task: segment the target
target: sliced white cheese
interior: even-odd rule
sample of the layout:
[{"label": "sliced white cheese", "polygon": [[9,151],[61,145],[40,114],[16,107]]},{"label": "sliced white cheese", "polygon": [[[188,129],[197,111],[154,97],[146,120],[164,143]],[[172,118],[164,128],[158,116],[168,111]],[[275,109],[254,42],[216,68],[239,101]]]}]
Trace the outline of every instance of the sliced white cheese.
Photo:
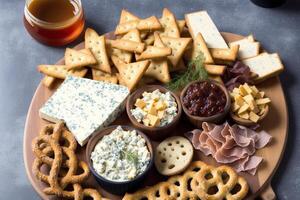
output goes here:
[{"label": "sliced white cheese", "polygon": [[130,92],[127,87],[115,84],[108,83],[100,81],[96,81],[88,79],[68,76],[54,94],[53,94],[39,111],[40,117],[52,122],[63,121],[65,122],[67,127],[72,133],[80,145],[84,145],[93,133],[100,130],[114,121],[117,117],[125,108],[125,101]]},{"label": "sliced white cheese", "polygon": [[258,55],[259,53],[260,46],[259,42],[254,42],[250,41],[248,37],[234,42],[229,43],[231,44],[229,45],[234,45],[238,44],[239,46],[238,59],[241,60],[248,58],[254,57]]},{"label": "sliced white cheese", "polygon": [[220,49],[228,48],[228,46],[224,39],[218,30],[216,26],[208,14],[207,11],[197,11],[199,12],[190,13],[185,15],[186,22],[190,33],[194,40],[198,34],[199,33],[201,33],[206,43],[208,48],[222,48]]},{"label": "sliced white cheese", "polygon": [[257,81],[258,80],[263,80],[270,77],[277,75],[281,72],[283,71],[284,67],[280,59],[278,54],[274,54],[262,53],[257,56],[243,60],[242,62],[247,65],[249,66],[250,70],[258,75]]}]

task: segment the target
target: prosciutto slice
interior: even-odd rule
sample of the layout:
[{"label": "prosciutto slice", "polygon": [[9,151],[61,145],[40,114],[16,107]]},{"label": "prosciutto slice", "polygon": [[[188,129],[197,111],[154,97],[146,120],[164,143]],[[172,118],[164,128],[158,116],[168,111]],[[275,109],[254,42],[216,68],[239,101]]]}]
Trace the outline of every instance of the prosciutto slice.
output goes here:
[{"label": "prosciutto slice", "polygon": [[258,165],[262,162],[263,158],[258,156],[254,155],[257,149],[260,149],[267,145],[271,140],[272,137],[266,132],[264,131],[257,132],[243,126],[235,124],[231,126],[226,122],[221,125],[216,125],[211,123],[203,122],[202,125],[202,130],[196,129],[185,134],[189,138],[193,145],[195,149],[202,151],[206,156],[211,155],[219,163],[226,164],[232,166],[235,170],[239,172],[244,171],[249,173],[255,175]]}]

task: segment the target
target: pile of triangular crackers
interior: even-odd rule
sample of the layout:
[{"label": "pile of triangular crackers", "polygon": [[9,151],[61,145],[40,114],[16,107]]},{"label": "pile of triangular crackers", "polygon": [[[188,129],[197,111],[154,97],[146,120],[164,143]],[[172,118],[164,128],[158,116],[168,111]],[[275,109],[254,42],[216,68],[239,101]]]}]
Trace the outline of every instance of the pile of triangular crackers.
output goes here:
[{"label": "pile of triangular crackers", "polygon": [[126,10],[122,10],[119,23],[114,31],[115,39],[108,38],[104,35],[99,35],[95,30],[88,28],[85,33],[85,48],[81,50],[67,48],[65,52],[65,65],[39,65],[38,70],[46,75],[42,82],[48,87],[51,87],[56,79],[64,79],[67,75],[71,75],[81,77],[91,77],[95,80],[125,85],[131,90],[141,85],[158,81],[163,83],[167,83],[171,81],[171,73],[185,70],[185,63],[196,58],[201,52],[205,58],[204,62],[205,67],[211,78],[221,82],[223,80],[219,77],[225,72],[226,65],[231,64],[241,55],[240,47],[241,43],[237,42],[228,45],[224,40],[206,11],[202,11],[191,13],[185,15],[185,20],[177,20],[174,14],[169,9],[163,9],[161,19],[153,16],[143,19],[138,17]]}]

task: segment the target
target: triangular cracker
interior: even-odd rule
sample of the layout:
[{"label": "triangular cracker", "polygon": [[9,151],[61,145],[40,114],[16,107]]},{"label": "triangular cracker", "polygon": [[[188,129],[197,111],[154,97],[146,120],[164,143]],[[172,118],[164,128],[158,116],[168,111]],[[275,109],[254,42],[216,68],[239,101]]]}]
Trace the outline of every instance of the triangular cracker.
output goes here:
[{"label": "triangular cracker", "polygon": [[125,23],[130,21],[139,20],[141,19],[128,11],[124,9],[121,11],[121,13],[119,23],[120,24]]},{"label": "triangular cracker", "polygon": [[92,72],[93,80],[95,80],[107,82],[117,84],[118,81],[117,76],[107,73],[100,71],[102,70],[92,69]]},{"label": "triangular cracker", "polygon": [[89,65],[96,64],[97,62],[97,61],[94,57],[94,56],[84,53],[81,52],[73,49],[67,48],[65,52],[65,64],[67,65],[68,69],[74,69],[83,67]]},{"label": "triangular cracker", "polygon": [[161,34],[162,36],[166,36],[171,37],[178,38],[180,37],[180,33],[177,24],[176,19],[174,15],[171,11],[166,8],[163,9],[163,14],[161,20],[160,18],[160,22],[163,27],[162,33]]},{"label": "triangular cracker", "polygon": [[121,79],[130,90],[131,90],[135,87],[139,80],[140,80],[147,69],[150,63],[150,61],[146,60],[147,61],[142,61],[133,63],[125,64],[127,63],[122,63],[117,57],[113,56],[112,55],[112,60],[119,72]]},{"label": "triangular cracker", "polygon": [[150,33],[144,41],[144,43],[146,43],[148,45],[153,45],[154,41],[154,36],[152,32],[151,35]]},{"label": "triangular cracker", "polygon": [[42,80],[43,85],[44,85],[49,88],[51,88],[52,87],[54,83],[56,78],[54,77],[50,77],[52,76],[45,75],[43,79]]},{"label": "triangular cracker", "polygon": [[[152,59],[150,65],[145,73],[146,76],[152,77],[164,83],[168,83],[170,81],[170,77],[168,63],[166,58],[163,58],[159,59]],[[154,42],[154,47],[163,48],[165,48],[165,46],[161,40],[159,35],[156,31],[154,34],[155,41]]]},{"label": "triangular cracker", "polygon": [[122,39],[127,40],[138,42],[142,42],[140,32],[138,29],[134,29],[130,31],[122,37]]},{"label": "triangular cracker", "polygon": [[130,31],[130,30],[137,29],[141,31],[149,31],[158,30],[162,28],[162,27],[159,21],[155,16],[151,16],[151,17],[144,19],[131,21],[124,23],[120,24],[116,27],[115,34],[118,35],[124,34]]},{"label": "triangular cracker", "polygon": [[186,23],[185,20],[177,20],[177,25],[180,33],[182,33],[184,29]]},{"label": "triangular cracker", "polygon": [[171,54],[171,48],[165,47],[148,46],[147,47],[140,55],[136,57],[137,59],[137,61],[142,60],[149,59],[153,59],[158,58],[165,57]]},{"label": "triangular cracker", "polygon": [[193,39],[189,38],[175,38],[163,36],[162,35],[161,39],[166,46],[172,49],[172,53],[168,58],[174,67],[175,66],[176,66],[181,58],[186,48],[191,41]]},{"label": "triangular cracker", "polygon": [[38,71],[43,73],[49,76],[61,79],[65,79],[67,75],[70,75],[78,77],[84,77],[86,74],[88,70],[86,68],[76,69],[69,70],[68,66],[64,65],[39,65],[38,67]]},{"label": "triangular cracker", "polygon": [[96,59],[98,63],[97,65],[93,65],[92,67],[103,71],[109,73],[111,73],[111,68],[109,62],[109,61],[106,50],[105,41],[105,37],[103,36],[99,36],[95,30],[88,28],[85,33],[85,48],[86,48],[90,49]]},{"label": "triangular cracker", "polygon": [[212,57],[208,48],[207,47],[203,37],[202,38],[202,34],[199,32],[197,36],[196,36],[194,40],[192,49],[190,53],[191,53],[189,60],[190,59],[194,59],[201,54],[199,53],[202,52],[205,59],[204,63],[209,64],[215,63]]},{"label": "triangular cracker", "polygon": [[118,49],[127,51],[135,53],[142,53],[145,48],[145,44],[140,42],[137,42],[129,40],[122,39],[118,39],[116,40],[112,40],[111,42],[111,46]]},{"label": "triangular cracker", "polygon": [[111,41],[113,40],[110,40],[106,39],[106,44],[107,52],[109,57],[113,56],[113,55],[118,57],[120,59],[126,63],[130,63],[132,58],[132,54],[133,53],[122,50],[114,48],[111,45]]}]

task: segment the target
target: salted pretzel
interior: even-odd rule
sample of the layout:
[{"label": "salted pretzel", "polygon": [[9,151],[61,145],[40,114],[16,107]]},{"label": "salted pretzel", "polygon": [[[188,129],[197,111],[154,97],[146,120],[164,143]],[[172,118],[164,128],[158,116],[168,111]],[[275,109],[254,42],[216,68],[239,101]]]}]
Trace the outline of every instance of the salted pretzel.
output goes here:
[{"label": "salted pretzel", "polygon": [[[32,143],[32,149],[36,156],[32,168],[33,172],[38,179],[50,185],[44,189],[43,192],[48,195],[54,195],[65,198],[77,200],[81,200],[85,197],[89,197],[95,200],[101,200],[102,198],[97,190],[88,188],[83,189],[80,184],[81,183],[88,178],[90,172],[86,163],[77,159],[75,152],[77,145],[75,139],[70,132],[65,129],[63,123],[59,123],[55,125],[51,124],[45,126],[41,131],[38,137],[35,138]],[[46,165],[50,168],[49,175],[45,174],[40,170],[43,165]],[[72,187],[74,191],[65,190],[68,186]],[[78,169],[81,169],[82,173],[78,174],[77,175]]]},{"label": "salted pretzel", "polygon": [[[227,166],[222,166],[215,168],[211,166],[207,166],[207,167],[200,171],[194,178],[191,183],[191,187],[194,192],[202,199],[213,200],[228,199],[232,199],[236,200],[239,199],[243,199],[247,195],[248,191],[248,187],[247,183],[244,178],[238,176],[233,169]],[[236,188],[239,191],[232,191]]]},{"label": "salted pretzel", "polygon": [[223,166],[216,168],[206,164],[200,161],[195,161],[189,166],[184,174],[171,177],[166,182],[162,182],[155,185],[138,191],[132,194],[126,194],[123,198],[123,200],[145,200],[143,199],[152,200],[180,200],[184,199],[195,200],[221,200],[225,199],[232,200],[238,200],[242,199],[246,196],[248,191],[248,187],[247,183],[244,178],[238,176],[233,169],[227,166]]}]

